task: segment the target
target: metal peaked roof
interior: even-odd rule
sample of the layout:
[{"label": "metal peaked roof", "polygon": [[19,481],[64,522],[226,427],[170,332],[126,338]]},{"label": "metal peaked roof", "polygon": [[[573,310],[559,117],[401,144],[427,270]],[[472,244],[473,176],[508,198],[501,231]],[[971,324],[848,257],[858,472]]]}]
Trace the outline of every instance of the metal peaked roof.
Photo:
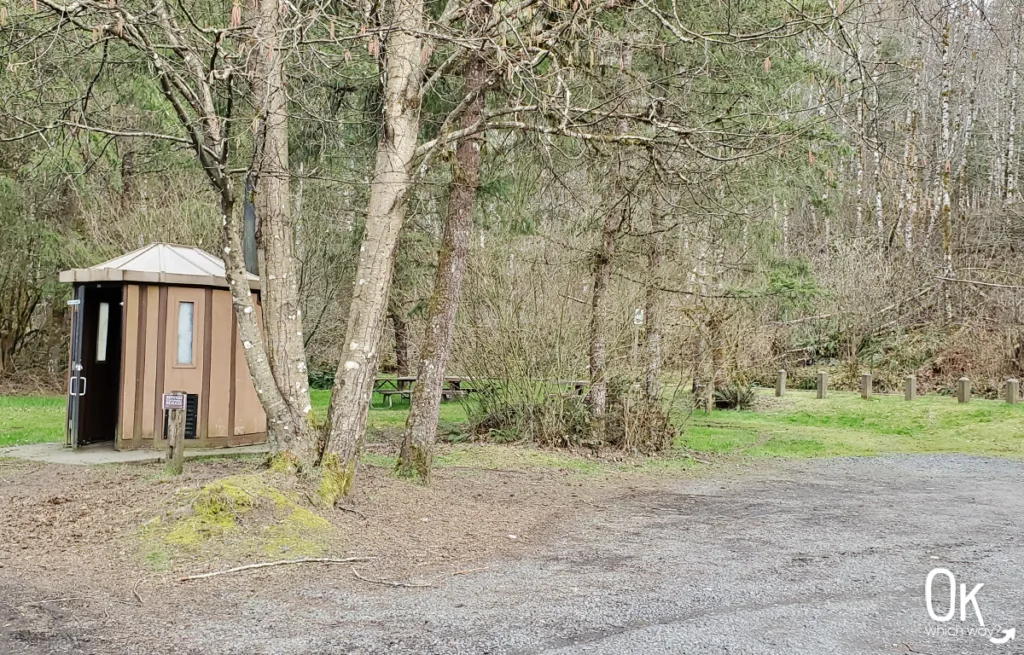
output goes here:
[{"label": "metal peaked roof", "polygon": [[[85,283],[90,282],[135,282],[228,288],[223,261],[198,248],[161,243],[154,243],[106,262],[84,269],[73,269],[61,272],[59,278],[61,282]],[[259,276],[247,274],[251,289],[259,289]]]}]

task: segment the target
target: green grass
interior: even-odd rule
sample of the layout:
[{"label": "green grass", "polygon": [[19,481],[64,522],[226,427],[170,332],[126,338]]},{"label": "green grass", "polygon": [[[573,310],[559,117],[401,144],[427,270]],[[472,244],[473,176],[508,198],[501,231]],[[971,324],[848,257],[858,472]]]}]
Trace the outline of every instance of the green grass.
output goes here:
[{"label": "green grass", "polygon": [[[820,401],[811,392],[791,391],[782,399],[773,398],[768,390],[759,395],[760,411],[714,411],[710,416],[694,413],[676,445],[713,458],[865,456],[892,453],[959,453],[1024,458],[1024,404],[1011,406],[999,401],[976,399],[963,406],[950,397],[926,396],[907,404],[900,396],[878,396],[867,402],[856,394],[837,392]],[[637,468],[672,471],[690,468],[692,459],[666,457],[621,464],[521,446],[490,446],[476,444],[451,447],[437,458],[440,467],[515,468],[560,468],[582,474]],[[63,440],[64,397],[0,397],[0,446]],[[376,406],[368,413],[371,430],[395,430],[403,428],[409,410],[407,401],[390,408]],[[463,425],[466,420],[465,407],[457,401],[441,405],[442,428]],[[329,391],[313,391],[313,404],[318,420],[326,418]],[[367,452],[367,464],[393,467],[394,457]]]},{"label": "green grass", "polygon": [[[8,446],[60,441],[64,440],[65,396],[0,396],[0,448]],[[375,395],[374,406],[369,413],[369,426],[374,429],[400,429],[404,427],[408,411],[408,400],[402,401],[395,399],[394,408],[380,407],[381,399]],[[445,402],[441,408],[441,422],[458,424],[466,422],[466,412],[461,402]],[[313,408],[318,420],[325,420],[330,394],[329,390],[313,390],[311,394]]]},{"label": "green grass", "polygon": [[0,396],[0,447],[15,445],[62,441],[64,437],[64,425],[66,409],[65,396],[20,397]]},{"label": "green grass", "polygon": [[691,450],[724,455],[739,453],[750,456],[808,457],[873,455],[891,453],[963,453],[1024,458],[1024,405],[1012,406],[1000,401],[976,399],[967,404],[958,404],[954,398],[939,396],[920,397],[912,402],[905,402],[902,396],[877,396],[868,401],[853,393],[831,393],[825,400],[818,400],[813,392],[791,391],[782,399],[775,399],[768,390],[760,395],[765,407],[758,411],[715,411],[709,417],[699,412],[693,415],[688,431],[679,439],[679,444]]},{"label": "green grass", "polygon": [[[393,407],[389,408],[385,400],[374,392],[373,404],[369,413],[368,424],[370,428],[385,429],[399,429],[404,427],[409,409],[409,399],[401,400],[397,398],[393,398]],[[464,423],[467,419],[464,405],[460,402],[446,402],[441,405],[440,419],[441,423]],[[311,390],[311,403],[318,422],[326,419],[331,390]]]}]

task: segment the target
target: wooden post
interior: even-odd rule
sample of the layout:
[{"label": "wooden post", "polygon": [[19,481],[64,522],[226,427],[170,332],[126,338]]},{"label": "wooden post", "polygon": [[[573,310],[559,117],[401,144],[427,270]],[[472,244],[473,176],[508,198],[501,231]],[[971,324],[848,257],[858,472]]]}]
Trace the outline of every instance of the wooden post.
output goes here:
[{"label": "wooden post", "polygon": [[863,399],[870,400],[872,396],[872,376],[869,372],[861,375],[861,381],[860,385],[861,389],[861,395]]},{"label": "wooden post", "polygon": [[185,441],[186,407],[186,393],[181,391],[175,391],[170,393],[164,394],[162,406],[167,412],[167,432],[168,444],[165,471],[168,475],[180,475],[183,471],[183,461]]},{"label": "wooden post", "polygon": [[957,382],[957,393],[958,403],[965,403],[969,402],[971,394],[971,384],[969,378],[965,377],[961,377]]},{"label": "wooden post", "polygon": [[1008,404],[1016,404],[1019,400],[1019,384],[1018,380],[1014,378],[1006,379],[1005,388],[1005,399]]},{"label": "wooden post", "polygon": [[776,397],[780,397],[784,396],[786,389],[786,384],[787,374],[785,370],[780,370],[778,374],[775,392]]},{"label": "wooden post", "polygon": [[820,370],[817,375],[817,399],[825,399],[827,395],[828,373]]},{"label": "wooden post", "polygon": [[905,378],[905,401],[912,401],[916,399],[917,391],[916,380],[916,376],[910,375]]}]

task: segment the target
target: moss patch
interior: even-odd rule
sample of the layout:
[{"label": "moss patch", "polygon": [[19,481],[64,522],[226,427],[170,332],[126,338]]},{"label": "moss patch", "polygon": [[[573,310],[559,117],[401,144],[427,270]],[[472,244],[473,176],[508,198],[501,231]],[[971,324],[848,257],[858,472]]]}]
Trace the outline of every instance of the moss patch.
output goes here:
[{"label": "moss patch", "polygon": [[319,498],[326,506],[330,507],[341,498],[345,496],[350,489],[354,472],[354,464],[346,466],[336,453],[329,453],[323,459],[321,466],[321,479],[318,491]]},{"label": "moss patch", "polygon": [[197,488],[176,493],[166,513],[149,521],[141,531],[141,557],[153,568],[166,568],[178,560],[199,556],[205,559],[233,560],[253,557],[316,556],[325,554],[329,549],[333,526],[315,511],[307,500],[310,496],[297,487],[295,477],[270,472],[229,476]]}]

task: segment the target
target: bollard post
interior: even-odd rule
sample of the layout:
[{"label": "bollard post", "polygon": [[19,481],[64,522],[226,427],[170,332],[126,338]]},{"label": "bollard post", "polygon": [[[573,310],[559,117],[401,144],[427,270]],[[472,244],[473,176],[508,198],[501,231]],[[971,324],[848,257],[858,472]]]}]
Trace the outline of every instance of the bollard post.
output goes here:
[{"label": "bollard post", "polygon": [[1019,400],[1019,384],[1018,380],[1014,378],[1006,379],[1005,388],[1005,401],[1009,404],[1016,404]]},{"label": "bollard post", "polygon": [[870,400],[872,396],[872,376],[869,372],[861,375],[861,393],[862,399]]},{"label": "bollard post", "polygon": [[167,413],[167,434],[168,444],[166,458],[165,472],[169,475],[180,475],[183,471],[183,457],[185,442],[186,404],[186,393],[182,391],[175,391],[163,395],[162,407]]},{"label": "bollard post", "polygon": [[969,378],[965,377],[961,377],[957,382],[957,395],[958,403],[965,403],[969,402],[971,394],[971,384]]},{"label": "bollard post", "polygon": [[910,375],[905,378],[905,401],[912,401],[916,399],[917,391],[916,376]]},{"label": "bollard post", "polygon": [[786,389],[786,384],[787,374],[785,370],[780,370],[778,374],[775,392],[776,397],[780,397],[784,396]]},{"label": "bollard post", "polygon": [[826,398],[827,394],[828,375],[827,372],[821,371],[817,375],[817,398],[822,399]]}]

